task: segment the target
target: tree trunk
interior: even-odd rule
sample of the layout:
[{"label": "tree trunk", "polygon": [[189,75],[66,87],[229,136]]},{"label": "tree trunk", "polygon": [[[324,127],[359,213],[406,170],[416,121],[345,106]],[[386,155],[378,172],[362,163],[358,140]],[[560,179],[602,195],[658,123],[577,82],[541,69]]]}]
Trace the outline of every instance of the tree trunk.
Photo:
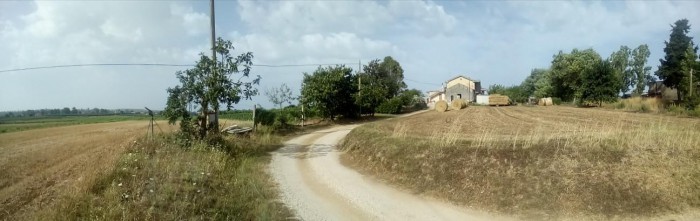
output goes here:
[{"label": "tree trunk", "polygon": [[208,103],[204,102],[203,104],[202,102],[201,112],[202,116],[200,118],[201,122],[200,123],[200,139],[203,139],[206,135],[208,127],[207,129],[207,127],[208,107]]}]

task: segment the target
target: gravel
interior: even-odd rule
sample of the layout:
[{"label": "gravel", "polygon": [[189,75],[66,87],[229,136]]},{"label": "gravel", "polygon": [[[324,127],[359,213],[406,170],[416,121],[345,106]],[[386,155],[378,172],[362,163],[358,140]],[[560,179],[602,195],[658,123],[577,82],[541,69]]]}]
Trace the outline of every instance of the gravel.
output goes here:
[{"label": "gravel", "polygon": [[353,129],[359,125],[345,125],[319,131],[292,139],[285,143],[285,147],[273,153],[270,169],[273,176],[280,188],[282,201],[296,213],[297,219],[306,220],[505,220],[505,218],[456,206],[436,200],[426,198],[396,189],[342,165],[339,160],[340,153],[335,145]]}]

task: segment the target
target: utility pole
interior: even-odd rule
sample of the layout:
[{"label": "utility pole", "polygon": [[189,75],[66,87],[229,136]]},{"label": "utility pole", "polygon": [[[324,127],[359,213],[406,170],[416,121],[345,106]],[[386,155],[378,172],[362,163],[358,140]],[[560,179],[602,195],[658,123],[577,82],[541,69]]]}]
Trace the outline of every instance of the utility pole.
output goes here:
[{"label": "utility pole", "polygon": [[[218,79],[216,71],[216,67],[217,63],[215,46],[216,41],[215,36],[215,9],[214,0],[210,0],[210,20],[211,36],[212,58],[212,59],[214,66],[212,66],[212,75],[214,75],[215,79]],[[218,122],[218,110],[215,110],[214,117],[214,125],[212,125],[216,131],[219,131]],[[212,102],[218,102],[218,100],[216,100]],[[216,106],[218,107],[218,103]]]}]

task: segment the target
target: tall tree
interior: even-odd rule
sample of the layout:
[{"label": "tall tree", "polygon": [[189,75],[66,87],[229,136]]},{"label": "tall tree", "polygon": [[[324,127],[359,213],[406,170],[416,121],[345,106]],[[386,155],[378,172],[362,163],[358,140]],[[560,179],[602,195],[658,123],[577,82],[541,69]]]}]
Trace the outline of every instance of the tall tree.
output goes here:
[{"label": "tall tree", "polygon": [[295,99],[291,90],[284,82],[280,87],[274,87],[265,91],[265,95],[267,96],[271,103],[272,103],[280,109],[282,109],[282,105],[285,103],[291,105],[292,101]]},{"label": "tall tree", "polygon": [[523,93],[527,96],[535,96],[535,92],[537,89],[537,82],[541,80],[540,79],[544,78],[548,71],[547,69],[533,69],[530,74],[521,84],[521,88]]},{"label": "tall tree", "polygon": [[630,64],[631,68],[630,70],[634,79],[634,87],[633,94],[636,96],[642,95],[643,91],[647,84],[653,80],[652,76],[650,74],[651,67],[645,65],[650,55],[649,47],[645,44],[640,45],[632,51],[631,56],[632,59]]},{"label": "tall tree", "polygon": [[629,70],[630,62],[631,51],[629,47],[622,45],[618,51],[611,53],[610,59],[611,65],[615,75],[617,75],[620,79],[620,92],[625,94],[629,91],[630,87],[634,86],[636,82],[636,76]]},{"label": "tall tree", "polygon": [[[686,51],[684,59],[681,62],[681,70],[684,75],[680,83],[679,84],[678,89],[683,96],[687,98],[697,96],[698,92],[696,88],[697,83],[700,79],[697,78],[698,67],[698,63],[697,58],[698,58],[697,51],[698,47],[694,47],[692,40],[689,46]],[[689,109],[695,108],[696,102],[700,102],[700,100],[696,99],[691,100],[689,99],[685,101]],[[693,73],[693,76],[690,75]]]},{"label": "tall tree", "polygon": [[604,102],[615,101],[619,92],[620,78],[616,75],[611,62],[606,60],[607,61],[598,61],[591,69],[587,69],[582,76],[581,98],[582,102],[589,102],[597,104],[600,106]]},{"label": "tall tree", "polygon": [[[236,57],[231,56],[234,48],[230,41],[218,37],[214,49],[220,60],[214,60],[202,53],[194,68],[175,73],[181,85],[166,89],[169,95],[163,114],[169,119],[169,123],[173,124],[180,118],[181,131],[186,132],[193,132],[195,128],[184,128],[192,126],[187,106],[191,104],[198,106],[198,138],[204,138],[209,131],[218,132],[217,124],[212,125],[208,124],[210,112],[218,113],[220,106],[223,102],[229,110],[242,99],[248,99],[257,94],[257,90],[252,86],[260,82],[260,75],[250,81],[241,81],[241,79],[249,77],[251,69],[253,56],[251,52],[244,53]],[[241,75],[236,80],[232,79],[235,74]]]},{"label": "tall tree", "polygon": [[560,51],[553,59],[551,68],[550,79],[553,96],[558,97],[565,101],[570,101],[581,97],[582,81],[582,75],[594,67],[594,65],[602,60],[599,54],[592,49],[588,49],[580,51],[577,49],[573,49],[571,53],[567,54]]},{"label": "tall tree", "polygon": [[380,68],[384,73],[380,74],[385,76],[382,77],[388,90],[387,99],[393,98],[398,95],[403,90],[406,88],[406,84],[404,82],[403,70],[399,62],[395,60],[390,56],[386,56],[380,64]]},{"label": "tall tree", "polygon": [[356,76],[352,75],[352,69],[343,65],[332,67],[320,67],[312,74],[304,73],[302,89],[301,93],[305,104],[313,108],[317,111],[324,117],[332,120],[339,116],[350,117],[355,117],[357,113],[357,106],[352,98],[357,92],[357,87]]},{"label": "tall tree", "polygon": [[[687,50],[691,44],[692,38],[687,35],[690,29],[690,25],[687,19],[682,19],[675,22],[671,27],[672,27],[669,41],[666,41],[664,50],[665,54],[664,58],[659,60],[661,64],[656,72],[656,74],[663,82],[667,87],[678,88],[683,78],[688,73],[683,73],[681,62],[685,59]],[[678,90],[678,100],[683,100],[681,90]]]},{"label": "tall tree", "polygon": [[[366,72],[358,74],[358,77],[362,79],[362,84],[359,90],[355,97],[355,101],[357,105],[361,107],[363,114],[374,114],[378,106],[383,102],[387,100],[388,94],[388,90],[377,76],[374,76]],[[370,66],[373,64],[370,62]]]}]

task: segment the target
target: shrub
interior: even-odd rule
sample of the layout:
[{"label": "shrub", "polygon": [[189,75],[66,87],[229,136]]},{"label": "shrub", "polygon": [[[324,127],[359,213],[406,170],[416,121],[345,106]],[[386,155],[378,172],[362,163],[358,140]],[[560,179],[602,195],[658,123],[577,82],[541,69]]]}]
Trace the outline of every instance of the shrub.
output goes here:
[{"label": "shrub", "polygon": [[667,112],[673,114],[678,115],[682,115],[686,113],[685,107],[684,109],[683,107],[677,105],[671,104],[666,109]]},{"label": "shrub", "polygon": [[275,120],[277,114],[275,112],[261,108],[260,108],[256,110],[255,117],[255,122],[254,122],[256,125],[259,124],[267,126],[271,126],[274,124]]},{"label": "shrub", "polygon": [[396,97],[385,101],[378,106],[376,110],[377,113],[392,114],[400,114],[403,102],[400,98],[399,98]]},{"label": "shrub", "polygon": [[561,105],[562,101],[562,99],[557,97],[552,97],[552,102],[556,105]]},{"label": "shrub", "polygon": [[623,109],[625,108],[625,104],[626,103],[622,102],[619,101],[615,103],[615,108],[618,109]]}]

